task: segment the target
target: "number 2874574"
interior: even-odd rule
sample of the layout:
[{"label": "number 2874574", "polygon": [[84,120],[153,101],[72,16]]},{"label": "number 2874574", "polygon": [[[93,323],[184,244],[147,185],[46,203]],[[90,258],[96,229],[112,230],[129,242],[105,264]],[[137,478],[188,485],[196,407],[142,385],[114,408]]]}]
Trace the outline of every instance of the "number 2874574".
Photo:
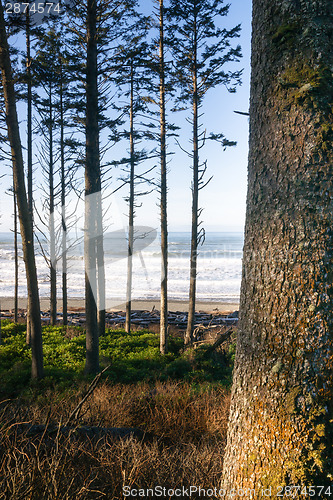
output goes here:
[{"label": "number 2874574", "polygon": [[60,3],[46,2],[35,2],[31,3],[25,2],[11,2],[5,4],[5,10],[6,14],[42,14],[46,15],[53,14],[61,14],[61,8]]}]

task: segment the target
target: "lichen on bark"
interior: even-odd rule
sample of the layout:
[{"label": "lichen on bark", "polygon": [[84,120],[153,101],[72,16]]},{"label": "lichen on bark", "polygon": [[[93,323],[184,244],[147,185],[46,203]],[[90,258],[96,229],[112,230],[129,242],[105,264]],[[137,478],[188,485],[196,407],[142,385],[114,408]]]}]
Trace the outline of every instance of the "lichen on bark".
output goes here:
[{"label": "lichen on bark", "polygon": [[228,437],[223,474],[223,486],[228,491],[235,483],[241,488],[255,488],[257,498],[261,498],[261,488],[272,486],[331,484],[333,465],[332,437],[333,409],[333,239],[333,156],[332,145],[333,123],[332,44],[333,22],[333,3],[328,0],[307,1],[253,0],[252,70],[250,114],[250,144],[247,207],[240,312],[240,325],[237,346]]}]

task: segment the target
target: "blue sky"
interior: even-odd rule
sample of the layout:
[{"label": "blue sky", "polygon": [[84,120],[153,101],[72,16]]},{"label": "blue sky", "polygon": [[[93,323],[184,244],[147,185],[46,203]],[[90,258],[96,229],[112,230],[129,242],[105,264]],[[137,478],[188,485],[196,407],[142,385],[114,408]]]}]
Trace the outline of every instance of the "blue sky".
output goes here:
[{"label": "blue sky", "polygon": [[[242,27],[241,37],[237,41],[242,47],[243,57],[239,67],[244,67],[243,84],[235,94],[229,94],[224,87],[215,88],[208,93],[203,108],[203,123],[208,132],[223,132],[228,139],[237,141],[237,146],[228,149],[224,152],[220,146],[209,141],[201,153],[201,160],[207,159],[207,178],[213,175],[213,180],[200,194],[200,206],[204,208],[202,216],[203,226],[209,231],[237,230],[242,231],[245,217],[248,143],[248,118],[234,113],[234,110],[248,111],[249,101],[251,12],[251,0],[231,0],[230,13],[223,21],[226,27],[232,27],[240,23]],[[169,227],[171,231],[189,231],[191,216],[191,193],[190,189],[191,179],[190,159],[172,142],[168,148],[175,153],[169,164],[170,171],[168,181],[169,190],[168,203],[168,211]],[[158,227],[159,223],[158,197],[154,193],[144,198],[142,207],[137,210],[137,224]],[[0,198],[0,231],[8,231],[12,226],[12,199],[4,194]],[[113,208],[119,213],[125,224],[127,208],[123,199],[125,192],[119,192],[113,200]],[[8,175],[0,180],[1,194],[11,185],[9,167],[4,170]],[[181,131],[181,143],[187,148],[190,133],[189,127],[183,127]],[[186,111],[183,117],[175,117],[174,121],[184,122]],[[21,117],[22,136],[24,136],[24,117]],[[145,0],[145,11],[149,10],[148,4]]]},{"label": "blue sky", "polygon": [[[235,110],[248,112],[249,106],[250,70],[251,0],[231,0],[229,15],[222,20],[223,25],[230,28],[238,24],[242,26],[241,37],[236,41],[241,44],[243,57],[237,68],[244,68],[241,87],[238,87],[237,93],[231,94],[223,87],[216,88],[209,91],[206,97],[203,108],[204,114],[202,121],[207,131],[222,132],[230,140],[237,141],[237,146],[229,148],[225,151],[218,145],[209,140],[206,146],[201,151],[201,160],[207,159],[207,179],[213,175],[212,180],[204,190],[200,192],[200,206],[204,209],[202,215],[203,225],[207,231],[244,231],[247,180],[248,134],[248,117],[236,114]],[[170,144],[169,149],[176,153],[169,164],[170,170],[168,181],[169,192],[168,199],[168,218],[170,230],[179,231],[189,231],[191,219],[191,193],[190,189],[192,172],[190,168],[190,160],[174,144]],[[158,212],[156,205],[156,198],[152,196],[137,213],[137,222],[154,226]],[[187,146],[190,130],[185,130],[181,137],[181,144]],[[118,205],[122,205],[118,198]],[[145,0],[145,6],[149,3]]]}]

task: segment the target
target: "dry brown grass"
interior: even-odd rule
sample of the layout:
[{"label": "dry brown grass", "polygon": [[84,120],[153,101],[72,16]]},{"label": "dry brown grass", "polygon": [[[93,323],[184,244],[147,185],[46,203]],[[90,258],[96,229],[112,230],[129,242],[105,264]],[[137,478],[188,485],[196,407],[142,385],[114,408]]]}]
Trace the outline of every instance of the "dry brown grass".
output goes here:
[{"label": "dry brown grass", "polygon": [[106,383],[97,388],[90,399],[84,406],[76,425],[97,425],[105,427],[136,427],[149,434],[149,439],[140,441],[132,437],[120,440],[105,437],[97,439],[83,438],[78,439],[56,433],[50,437],[48,432],[33,438],[24,432],[18,432],[17,422],[46,423],[64,423],[80,398],[79,392],[64,396],[54,391],[50,391],[34,401],[4,403],[0,412],[1,425],[0,440],[0,499],[31,499],[36,500],[93,499],[97,498],[122,499],[122,487],[128,485],[137,488],[152,488],[156,486],[175,487],[195,485],[204,488],[218,487],[221,475],[229,402],[229,394],[221,387],[194,390],[189,384],[170,383],[157,383],[153,386],[144,383],[133,385],[110,385]]}]

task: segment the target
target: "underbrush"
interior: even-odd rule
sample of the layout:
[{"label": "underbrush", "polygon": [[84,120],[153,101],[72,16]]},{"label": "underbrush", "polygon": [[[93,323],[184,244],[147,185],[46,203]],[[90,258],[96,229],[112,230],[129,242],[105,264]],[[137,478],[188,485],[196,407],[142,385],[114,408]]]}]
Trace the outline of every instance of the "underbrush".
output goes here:
[{"label": "underbrush", "polygon": [[[229,393],[234,347],[207,356],[207,346],[182,352],[182,339],[176,336],[171,338],[168,355],[162,357],[159,352],[159,340],[156,334],[141,330],[127,335],[123,330],[109,331],[100,340],[101,368],[109,366],[100,383],[73,417],[73,412],[83,400],[92,379],[84,375],[85,340],[84,332],[81,328],[43,327],[45,378],[37,383],[30,383],[31,352],[25,341],[25,328],[21,325],[5,324],[2,329],[2,343],[0,350],[1,399],[0,410],[0,499],[64,500],[77,499],[122,499],[125,486],[136,490],[138,496],[147,497],[143,490],[152,489],[159,486],[170,489],[194,486],[206,489],[219,488],[220,484],[229,408]],[[98,432],[112,428],[137,429],[144,438],[129,437],[117,439],[112,435]],[[45,424],[37,434],[31,433],[32,425]],[[93,425],[97,432],[93,437],[87,432]],[[151,491],[149,498],[158,498]],[[194,492],[190,498],[198,498]]]},{"label": "underbrush", "polygon": [[[204,356],[208,346],[182,351],[183,345],[182,338],[175,336],[169,339],[169,353],[163,357],[159,351],[159,338],[157,334],[144,330],[135,331],[128,334],[123,330],[109,330],[100,339],[100,352],[101,368],[108,366],[107,377],[112,382],[132,383],[140,381],[165,381],[170,379],[188,381],[195,383],[208,382],[215,382],[222,383],[226,386],[230,386],[233,360],[232,355],[232,348],[227,352],[219,352],[209,357]],[[67,329],[60,326],[45,326],[43,330],[43,343],[45,378],[37,385],[43,390],[55,384],[58,387],[68,388],[75,382],[85,379],[84,373],[85,357],[85,337],[84,330],[79,327],[71,327]],[[25,326],[9,323],[2,327],[2,345],[0,345],[0,376],[2,380],[0,394],[14,396],[34,385],[30,381],[31,350],[25,341]]]},{"label": "underbrush", "polygon": [[0,444],[0,498],[23,499],[93,499],[97,498],[120,499],[125,485],[137,489],[154,488],[158,486],[170,488],[188,488],[192,485],[203,488],[218,488],[221,476],[229,403],[228,391],[222,387],[203,384],[199,387],[188,383],[166,382],[110,385],[106,380],[83,406],[81,416],[73,423],[76,427],[98,424],[102,427],[127,427],[141,429],[145,434],[145,438],[141,440],[131,437],[119,439],[105,437],[87,438],[61,434],[56,431],[43,433],[33,437],[20,430],[20,422],[38,423],[47,422],[51,430],[55,424],[64,423],[79,401],[84,387],[67,395],[49,390],[34,400],[18,400],[5,403],[1,406],[0,416],[2,428]]}]

